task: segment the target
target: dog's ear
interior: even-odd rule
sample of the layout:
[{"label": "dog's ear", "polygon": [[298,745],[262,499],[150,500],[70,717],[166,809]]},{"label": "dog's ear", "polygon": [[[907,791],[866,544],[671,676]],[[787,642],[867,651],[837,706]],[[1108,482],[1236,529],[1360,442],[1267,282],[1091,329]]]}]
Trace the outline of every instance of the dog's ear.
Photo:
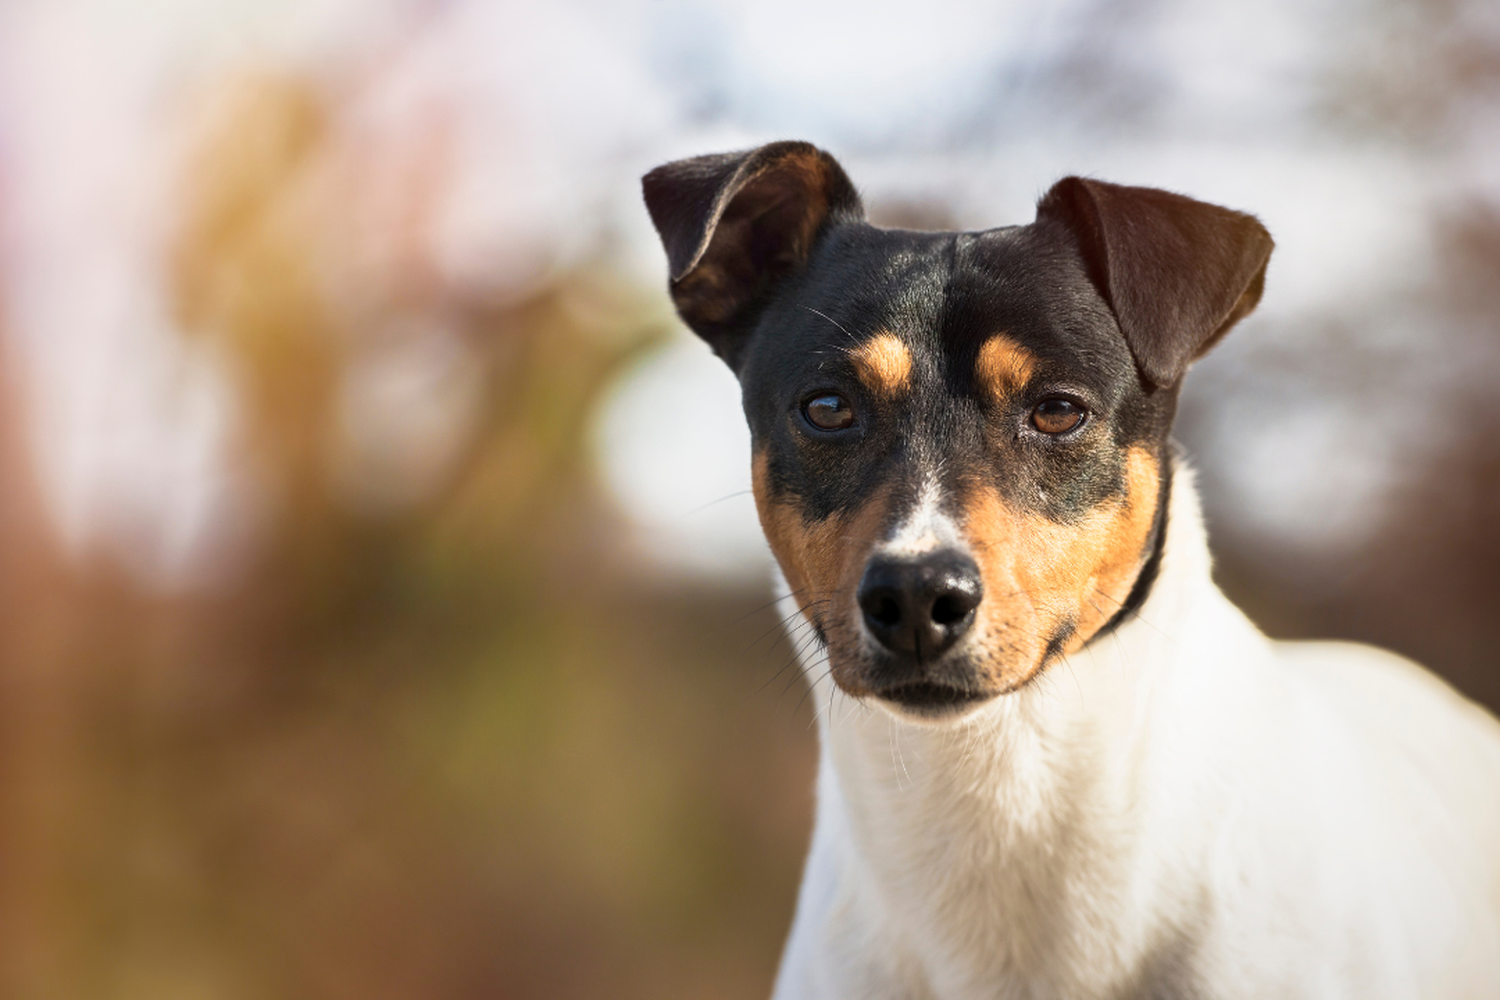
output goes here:
[{"label": "dog's ear", "polygon": [[1069,176],[1055,184],[1038,204],[1038,219],[1053,218],[1068,226],[1078,240],[1093,282],[1111,307],[1142,375],[1156,387],[1175,385],[1191,361],[1204,353],[1259,303],[1273,240],[1255,217],[1157,189],[1123,186]]},{"label": "dog's ear", "polygon": [[857,192],[838,163],[831,156],[806,142],[772,143],[752,150],[691,158],[657,167],[642,178],[645,202],[668,255],[671,293],[682,318],[734,368],[744,341],[773,284],[805,263],[820,233],[832,222],[860,220],[864,214]]}]

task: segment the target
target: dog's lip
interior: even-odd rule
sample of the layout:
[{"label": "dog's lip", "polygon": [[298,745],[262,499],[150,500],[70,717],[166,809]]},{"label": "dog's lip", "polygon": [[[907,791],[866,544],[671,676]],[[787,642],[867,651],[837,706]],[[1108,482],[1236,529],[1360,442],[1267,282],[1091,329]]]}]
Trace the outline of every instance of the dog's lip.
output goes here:
[{"label": "dog's lip", "polygon": [[877,697],[896,704],[906,709],[929,715],[964,709],[995,697],[998,692],[984,692],[931,681],[914,681],[885,688],[875,693]]}]

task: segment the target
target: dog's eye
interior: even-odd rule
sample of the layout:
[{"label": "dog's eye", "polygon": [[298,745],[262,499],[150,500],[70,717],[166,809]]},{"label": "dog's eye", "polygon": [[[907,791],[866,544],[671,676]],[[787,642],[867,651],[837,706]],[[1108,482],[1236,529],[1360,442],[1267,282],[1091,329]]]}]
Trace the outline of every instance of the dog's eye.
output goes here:
[{"label": "dog's eye", "polygon": [[1060,435],[1076,428],[1083,420],[1086,412],[1082,405],[1072,400],[1061,397],[1053,397],[1044,400],[1035,407],[1031,415],[1031,423],[1040,432],[1050,435]]},{"label": "dog's eye", "polygon": [[808,422],[818,429],[832,431],[847,429],[854,424],[854,413],[848,401],[840,395],[829,393],[815,396],[803,404],[803,413]]}]

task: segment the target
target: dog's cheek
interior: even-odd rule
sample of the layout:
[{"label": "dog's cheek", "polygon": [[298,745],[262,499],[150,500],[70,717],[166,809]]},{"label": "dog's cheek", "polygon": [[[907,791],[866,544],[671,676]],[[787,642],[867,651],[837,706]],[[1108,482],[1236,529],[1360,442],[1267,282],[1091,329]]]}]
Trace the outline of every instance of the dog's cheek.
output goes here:
[{"label": "dog's cheek", "polygon": [[[817,545],[806,527],[802,512],[796,504],[784,498],[773,485],[768,451],[762,447],[754,453],[752,471],[752,490],[763,532],[799,606],[807,608],[815,590],[825,587],[830,573],[825,547]],[[810,607],[814,620],[818,620],[816,605]]]},{"label": "dog's cheek", "polygon": [[1123,493],[1073,523],[1063,524],[1033,512],[1017,510],[995,490],[981,490],[970,499],[965,512],[965,530],[981,569],[986,597],[982,607],[977,643],[999,661],[990,667],[991,681],[1009,691],[1027,682],[1054,652],[1074,652],[1092,638],[1124,602],[1146,558],[1146,546],[1155,517],[1160,467],[1146,448],[1134,448],[1126,455]]},{"label": "dog's cheek", "polygon": [[1146,549],[1158,501],[1159,465],[1149,451],[1137,446],[1128,451],[1123,464],[1122,493],[1099,505],[1077,524],[1062,524],[1044,519],[1035,526],[1027,561],[1028,568],[1035,567],[1042,576],[1023,580],[1037,591],[1050,587],[1053,592],[1037,603],[1047,608],[1048,640],[1056,645],[1052,652],[1072,653],[1090,641],[1124,603],[1148,555]]},{"label": "dog's cheek", "polygon": [[761,450],[755,454],[753,466],[753,492],[763,531],[791,589],[793,598],[826,641],[832,633],[841,633],[840,623],[848,617],[843,605],[844,591],[842,586],[848,556],[844,550],[848,547],[847,514],[835,511],[822,518],[813,518],[795,496],[778,489],[771,474],[768,452]]},{"label": "dog's cheek", "polygon": [[1125,455],[1125,494],[1119,503],[1097,522],[1097,536],[1092,546],[1095,553],[1095,567],[1087,583],[1088,591],[1080,595],[1080,610],[1077,632],[1064,650],[1071,652],[1081,647],[1101,629],[1125,603],[1149,555],[1147,550],[1159,503],[1161,470],[1158,459],[1144,447],[1134,447]]},{"label": "dog's cheek", "polygon": [[753,490],[763,530],[797,602],[830,648],[830,665],[835,680],[850,693],[863,693],[865,686],[859,670],[862,642],[855,596],[868,556],[880,539],[888,513],[889,491],[881,488],[856,509],[837,511],[819,519],[810,518],[794,498],[780,495],[775,487],[766,450],[757,451],[753,465]]}]

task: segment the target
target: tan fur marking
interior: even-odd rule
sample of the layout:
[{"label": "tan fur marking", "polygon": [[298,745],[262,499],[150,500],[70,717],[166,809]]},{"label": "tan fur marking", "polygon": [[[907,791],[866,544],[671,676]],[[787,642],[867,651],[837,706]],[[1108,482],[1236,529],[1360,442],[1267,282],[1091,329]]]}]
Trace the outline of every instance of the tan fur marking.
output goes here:
[{"label": "tan fur marking", "polygon": [[851,355],[859,377],[871,390],[884,395],[893,396],[908,390],[911,382],[912,356],[905,344],[894,333],[882,332],[853,351]]},{"label": "tan fur marking", "polygon": [[791,249],[793,258],[804,261],[810,251],[813,238],[828,212],[829,204],[828,190],[829,170],[822,157],[817,152],[804,150],[788,154],[767,168],[766,173],[778,172],[799,188],[804,205]]},{"label": "tan fur marking", "polygon": [[993,490],[979,495],[966,512],[965,532],[974,548],[984,582],[986,598],[980,609],[976,640],[996,666],[990,680],[1007,691],[1021,686],[1039,671],[1049,638],[1068,620],[1075,625],[1063,652],[1074,652],[1092,638],[1125,601],[1145,559],[1146,541],[1156,513],[1160,472],[1155,459],[1143,448],[1134,448],[1126,455],[1126,497],[1105,505],[1073,525],[1059,524],[1039,515],[1015,511]]},{"label": "tan fur marking", "polygon": [[1006,334],[997,334],[983,343],[978,354],[975,365],[975,379],[982,386],[998,401],[1020,390],[1032,376],[1036,362],[1035,356]]},{"label": "tan fur marking", "polygon": [[835,682],[853,694],[867,693],[863,681],[855,672],[860,636],[855,595],[870,552],[877,543],[889,499],[887,490],[878,491],[861,508],[849,514],[835,514],[821,521],[809,522],[797,506],[774,498],[770,492],[767,454],[760,450],[753,459],[753,490],[763,530],[799,607],[807,608],[809,617],[822,628],[832,650],[844,652],[830,659]]}]

